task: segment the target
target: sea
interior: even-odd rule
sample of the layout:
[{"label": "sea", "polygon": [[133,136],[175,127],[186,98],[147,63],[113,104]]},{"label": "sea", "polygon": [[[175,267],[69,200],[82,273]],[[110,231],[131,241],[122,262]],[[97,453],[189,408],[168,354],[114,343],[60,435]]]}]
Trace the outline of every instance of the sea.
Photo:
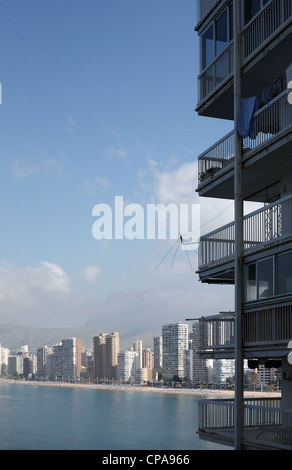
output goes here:
[{"label": "sea", "polygon": [[227,447],[200,440],[197,433],[198,417],[198,396],[190,393],[172,393],[123,390],[116,389],[110,390],[93,389],[82,387],[76,388],[4,383],[0,383],[0,450],[148,450],[169,450],[173,451],[194,450],[230,450]]}]

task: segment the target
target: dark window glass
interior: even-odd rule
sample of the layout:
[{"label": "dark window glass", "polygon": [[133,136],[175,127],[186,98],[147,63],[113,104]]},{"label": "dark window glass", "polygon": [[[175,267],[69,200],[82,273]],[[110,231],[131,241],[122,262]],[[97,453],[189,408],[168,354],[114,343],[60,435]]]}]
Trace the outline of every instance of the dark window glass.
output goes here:
[{"label": "dark window glass", "polygon": [[256,266],[255,264],[251,264],[244,267],[244,299],[245,301],[249,301],[256,300]]},{"label": "dark window glass", "polygon": [[279,255],[277,259],[277,293],[280,294],[292,293],[292,252],[281,255]]},{"label": "dark window glass", "polygon": [[229,9],[229,36],[230,42],[233,38],[234,29],[233,14],[233,5],[231,5]]},{"label": "dark window glass", "polygon": [[216,55],[218,55],[225,49],[228,42],[228,20],[227,9],[226,9],[215,22],[216,40]]},{"label": "dark window glass", "polygon": [[258,297],[259,299],[272,296],[273,294],[273,258],[270,258],[265,260],[258,262]]},{"label": "dark window glass", "polygon": [[202,36],[202,69],[204,69],[211,63],[214,58],[214,44],[213,27],[213,23]]},{"label": "dark window glass", "polygon": [[245,24],[249,22],[258,12],[261,8],[261,0],[245,0],[244,10]]}]

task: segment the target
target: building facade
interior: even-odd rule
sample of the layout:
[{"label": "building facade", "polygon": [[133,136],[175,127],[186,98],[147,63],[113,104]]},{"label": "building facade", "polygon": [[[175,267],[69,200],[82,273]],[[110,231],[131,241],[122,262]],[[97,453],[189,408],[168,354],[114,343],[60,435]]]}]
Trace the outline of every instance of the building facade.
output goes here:
[{"label": "building facade", "polygon": [[93,338],[93,350],[94,372],[94,379],[116,379],[117,377],[118,358],[119,348],[119,332],[114,332],[110,334],[102,333],[100,335]]},{"label": "building facade", "polygon": [[37,355],[36,353],[37,360],[37,374],[39,377],[43,377],[50,376],[49,371],[47,367],[47,358],[49,354],[52,354],[52,350],[46,346],[41,346],[43,347],[37,348]]},{"label": "building facade", "polygon": [[162,347],[163,351],[162,362],[163,370],[162,374],[164,379],[173,379],[174,376],[178,376],[180,378],[184,378],[184,351],[188,349],[188,325],[183,323],[178,323],[174,324],[162,325]]},{"label": "building facade", "polygon": [[58,380],[80,381],[81,363],[81,339],[77,338],[71,338],[69,339],[63,339],[61,343],[53,347],[53,377]]},{"label": "building facade", "polygon": [[136,381],[139,368],[139,359],[138,352],[129,350],[122,352],[118,353],[117,379],[123,382]]},{"label": "building facade", "polygon": [[158,370],[162,370],[162,336],[157,336],[159,337],[154,337],[153,343],[154,361],[154,369]]},{"label": "building facade", "polygon": [[[215,434],[209,422],[199,422],[199,433],[201,437],[232,445],[237,449],[248,448],[292,448],[292,436],[287,432],[292,425],[292,367],[288,360],[289,350],[288,345],[292,337],[292,162],[292,102],[290,93],[292,88],[291,48],[292,44],[292,0],[198,0],[198,15],[196,28],[200,41],[200,72],[198,78],[198,94],[197,113],[201,116],[230,120],[232,131],[210,146],[198,158],[198,196],[234,200],[234,221],[200,237],[198,274],[201,283],[234,285],[234,314],[224,319],[230,325],[230,342],[217,337],[217,344],[206,348],[204,353],[216,358],[235,358],[235,385],[234,420],[228,424],[231,433],[223,433],[218,425]],[[259,400],[256,408],[243,397],[243,369],[244,359],[255,367],[272,363],[274,368],[282,370],[281,398],[276,402],[264,403],[267,411],[261,414],[262,408]],[[203,416],[210,417],[208,404],[201,402]],[[247,211],[247,203],[256,203],[256,210]],[[256,434],[256,426],[261,427],[261,432]]]}]

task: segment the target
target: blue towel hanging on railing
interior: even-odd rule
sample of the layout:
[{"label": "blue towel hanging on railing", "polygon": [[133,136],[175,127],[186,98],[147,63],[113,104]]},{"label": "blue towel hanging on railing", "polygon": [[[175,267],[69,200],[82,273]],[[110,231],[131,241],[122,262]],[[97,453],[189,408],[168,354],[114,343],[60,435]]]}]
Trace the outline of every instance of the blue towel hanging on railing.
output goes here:
[{"label": "blue towel hanging on railing", "polygon": [[238,122],[238,134],[242,137],[249,137],[254,138],[253,119],[254,114],[258,109],[258,101],[256,96],[253,97],[242,99],[240,104],[240,108]]}]

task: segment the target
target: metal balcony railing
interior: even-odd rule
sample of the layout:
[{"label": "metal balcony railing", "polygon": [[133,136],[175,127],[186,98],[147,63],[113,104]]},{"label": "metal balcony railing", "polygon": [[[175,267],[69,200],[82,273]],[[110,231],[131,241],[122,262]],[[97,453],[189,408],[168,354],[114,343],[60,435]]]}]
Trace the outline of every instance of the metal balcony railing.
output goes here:
[{"label": "metal balcony railing", "polygon": [[[257,54],[275,37],[283,30],[287,27],[292,18],[292,4],[291,0],[273,0],[265,5],[244,27],[241,32],[241,42],[240,59],[242,64]],[[212,63],[202,70],[198,78],[199,85],[198,96],[199,104],[212,93],[226,80],[232,77],[234,69],[234,61],[233,54],[234,49],[232,40],[227,46],[223,52],[214,59]],[[216,2],[215,0],[200,0],[198,3],[198,18],[205,16]]]},{"label": "metal balcony railing", "polygon": [[228,166],[229,164],[234,162],[234,148],[235,142],[234,135],[234,131],[232,131],[212,146],[198,157],[198,174],[199,184],[212,177],[219,171]]},{"label": "metal balcony railing", "polygon": [[[242,330],[243,344],[245,348],[250,348],[262,346],[266,347],[271,345],[274,350],[276,346],[279,348],[286,348],[292,337],[292,304],[286,305],[279,305],[257,308],[244,308],[242,319]],[[203,317],[199,320],[200,324],[200,329],[205,333],[201,336],[199,348],[201,352],[210,352],[215,353],[221,351],[229,352],[234,349],[235,325],[235,318],[234,313],[225,313],[207,317]]]},{"label": "metal balcony railing", "polygon": [[274,0],[269,3],[261,10],[251,20],[243,29],[241,33],[241,59],[243,62],[253,54],[268,41],[282,29],[286,27],[286,23],[292,18],[292,4],[291,0]]},{"label": "metal balcony railing", "polygon": [[201,21],[216,3],[218,3],[218,0],[197,0],[197,22]]},{"label": "metal balcony railing", "polygon": [[292,106],[288,101],[288,90],[285,90],[273,99],[254,114],[253,121],[253,136],[243,139],[243,148],[244,158],[248,157],[250,153],[260,148],[267,143],[270,143],[271,139],[275,139],[279,137],[292,126]]},{"label": "metal balcony railing", "polygon": [[[283,134],[291,129],[292,125],[292,106],[288,101],[288,94],[289,90],[285,90],[256,112],[253,118],[253,137],[244,138],[242,142],[242,156],[244,161],[257,151],[260,151],[265,145],[269,145],[272,141],[280,138]],[[220,171],[225,169],[234,163],[234,131],[233,130],[204,152],[198,158],[198,183],[200,185],[210,179],[220,175]]]},{"label": "metal balcony railing", "polygon": [[[280,449],[292,450],[292,410],[280,408],[281,404],[280,398],[267,398],[265,399],[252,399],[244,400],[244,421],[242,437],[244,446],[263,448]],[[208,434],[213,441],[217,438],[218,442],[222,441],[233,446],[235,427],[235,405],[233,400],[203,400],[199,402],[199,419],[198,432],[206,438]]]},{"label": "metal balcony railing", "polygon": [[[245,216],[243,222],[243,231],[244,253],[259,250],[266,246],[270,243],[288,236],[292,234],[292,194],[257,210]],[[211,266],[221,264],[234,259],[235,239],[235,223],[233,222],[200,237],[199,250],[199,268],[200,270]]]},{"label": "metal balcony railing", "polygon": [[219,86],[222,82],[231,77],[231,75],[233,72],[233,40],[224,50],[221,54],[216,57],[202,72],[198,77],[199,89],[198,91],[199,101],[200,102],[205,98]]}]

